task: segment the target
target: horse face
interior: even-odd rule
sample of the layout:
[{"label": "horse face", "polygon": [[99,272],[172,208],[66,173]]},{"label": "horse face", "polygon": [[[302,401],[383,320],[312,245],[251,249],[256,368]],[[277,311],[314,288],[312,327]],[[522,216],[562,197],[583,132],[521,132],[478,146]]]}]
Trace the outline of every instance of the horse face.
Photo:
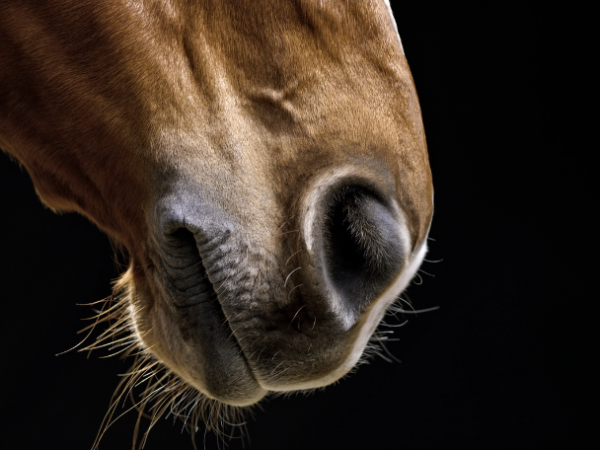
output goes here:
[{"label": "horse face", "polygon": [[232,405],[250,405],[269,392],[309,389],[326,385],[342,377],[355,365],[388,306],[408,284],[423,259],[432,211],[432,185],[418,99],[393,21],[385,5],[373,2],[289,2],[274,8],[262,2],[217,2],[195,5],[176,2],[143,2],[64,5],[29,8],[24,4],[3,7],[1,37],[12,45],[0,48],[0,99],[0,147],[17,157],[28,171],[42,200],[53,209],[82,212],[128,250],[132,263],[118,284],[126,326],[143,353],[159,360],[184,383],[213,399]]}]

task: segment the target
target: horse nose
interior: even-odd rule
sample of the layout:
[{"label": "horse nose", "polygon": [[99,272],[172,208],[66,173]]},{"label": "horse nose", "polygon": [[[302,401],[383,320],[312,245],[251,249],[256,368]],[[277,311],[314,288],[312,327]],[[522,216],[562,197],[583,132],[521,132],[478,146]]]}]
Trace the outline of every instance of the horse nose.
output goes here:
[{"label": "horse nose", "polygon": [[309,251],[313,259],[314,275],[318,286],[324,285],[326,292],[319,297],[326,298],[332,312],[346,329],[352,326],[367,307],[383,295],[394,282],[404,267],[409,250],[409,240],[403,216],[395,201],[374,189],[358,185],[349,185],[333,187],[316,200],[313,224],[304,234],[311,234],[308,240],[311,247]]}]

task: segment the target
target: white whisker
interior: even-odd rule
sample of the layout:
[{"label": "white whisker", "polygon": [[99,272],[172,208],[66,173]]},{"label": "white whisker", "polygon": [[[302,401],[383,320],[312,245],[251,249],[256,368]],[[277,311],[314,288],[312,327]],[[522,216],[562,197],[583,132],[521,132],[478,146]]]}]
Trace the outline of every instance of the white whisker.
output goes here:
[{"label": "white whisker", "polygon": [[295,272],[302,269],[300,268],[302,267],[297,267],[297,268],[291,271],[286,278],[285,282],[284,283],[284,289],[287,285],[287,283],[291,275]]}]

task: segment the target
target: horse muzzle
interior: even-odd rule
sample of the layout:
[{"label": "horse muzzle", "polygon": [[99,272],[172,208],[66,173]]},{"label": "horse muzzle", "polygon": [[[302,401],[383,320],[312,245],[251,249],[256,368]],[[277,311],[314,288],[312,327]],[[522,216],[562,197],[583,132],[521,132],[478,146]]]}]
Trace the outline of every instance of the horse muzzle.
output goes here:
[{"label": "horse muzzle", "polygon": [[191,189],[179,189],[159,202],[152,220],[154,227],[151,256],[144,279],[135,285],[146,306],[137,315],[145,346],[182,378],[209,397],[233,405],[249,405],[259,400],[269,391],[288,391],[325,386],[340,378],[355,365],[385,311],[409,282],[425,252],[420,248],[417,256],[411,255],[413,248],[403,213],[393,196],[394,187],[391,181],[364,169],[341,168],[315,176],[295,201],[295,215],[284,225],[266,230],[249,228],[232,212],[205,200]]}]

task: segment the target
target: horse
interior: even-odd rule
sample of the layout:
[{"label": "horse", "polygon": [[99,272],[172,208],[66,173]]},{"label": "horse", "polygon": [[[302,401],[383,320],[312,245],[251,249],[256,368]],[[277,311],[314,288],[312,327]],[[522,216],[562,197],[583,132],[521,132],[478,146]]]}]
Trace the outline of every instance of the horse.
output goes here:
[{"label": "horse", "polygon": [[0,4],[0,148],[18,161],[28,173],[42,202],[55,212],[76,211],[93,221],[128,257],[128,268],[115,284],[111,305],[98,316],[111,324],[90,348],[101,347],[112,339],[124,354],[137,354],[137,364],[121,387],[121,396],[142,379],[152,378],[138,406],[155,405],[158,416],[168,408],[183,417],[207,421],[206,404],[226,412],[253,405],[270,393],[310,390],[332,384],[356,366],[386,311],[409,284],[425,256],[433,209],[433,187],[419,100],[388,1],[290,0],[276,2],[229,0],[129,0],[39,2],[16,0]]}]

